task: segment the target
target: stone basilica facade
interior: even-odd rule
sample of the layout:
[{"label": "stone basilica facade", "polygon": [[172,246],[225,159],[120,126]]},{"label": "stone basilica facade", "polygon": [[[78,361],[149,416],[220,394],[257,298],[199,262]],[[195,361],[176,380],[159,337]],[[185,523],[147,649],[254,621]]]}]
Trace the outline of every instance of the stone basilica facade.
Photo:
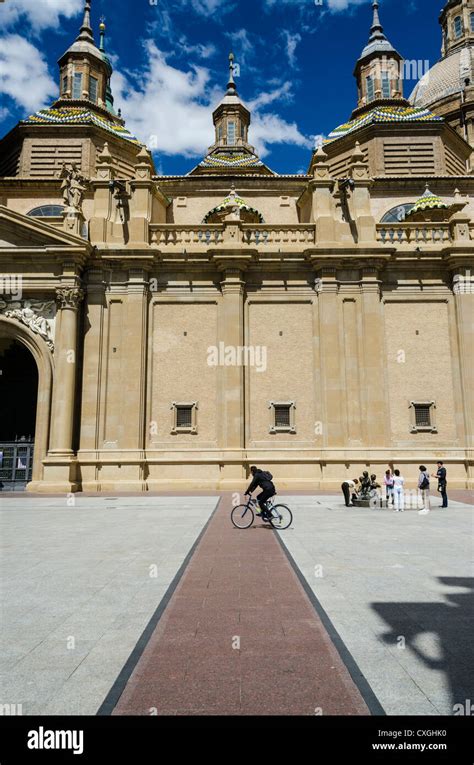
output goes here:
[{"label": "stone basilica facade", "polygon": [[418,464],[445,460],[451,487],[473,487],[474,195],[474,0],[448,0],[440,16],[443,39],[442,57],[407,99],[403,91],[403,59],[384,33],[375,1],[369,40],[356,64],[357,102],[348,119],[308,159],[308,174],[279,175],[263,163],[251,145],[251,115],[236,89],[232,56],[227,91],[213,113],[216,140],[200,163],[183,176],[157,176],[150,153],[129,131],[114,107],[110,84],[112,68],[104,49],[104,26],[96,45],[87,0],[80,35],[59,60],[59,96],[52,105],[21,121],[0,143],[0,407],[0,449],[2,482],[23,480],[29,490],[42,492],[242,489],[254,462],[272,470],[278,488],[332,489],[365,470],[381,475],[390,463],[414,481]]}]

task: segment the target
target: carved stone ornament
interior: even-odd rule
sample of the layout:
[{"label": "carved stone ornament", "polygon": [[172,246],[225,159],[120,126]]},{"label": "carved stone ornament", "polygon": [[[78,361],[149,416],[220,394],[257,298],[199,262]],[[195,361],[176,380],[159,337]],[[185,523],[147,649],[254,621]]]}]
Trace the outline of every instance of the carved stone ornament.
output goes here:
[{"label": "carved stone ornament", "polygon": [[56,289],[56,299],[58,308],[65,309],[63,308],[77,309],[84,298],[84,292],[81,288],[73,287],[60,287]]},{"label": "carved stone ornament", "polygon": [[7,301],[0,299],[0,313],[6,317],[18,321],[26,326],[33,332],[41,336],[50,350],[54,351],[53,333],[54,311],[54,301],[27,300],[15,301]]}]

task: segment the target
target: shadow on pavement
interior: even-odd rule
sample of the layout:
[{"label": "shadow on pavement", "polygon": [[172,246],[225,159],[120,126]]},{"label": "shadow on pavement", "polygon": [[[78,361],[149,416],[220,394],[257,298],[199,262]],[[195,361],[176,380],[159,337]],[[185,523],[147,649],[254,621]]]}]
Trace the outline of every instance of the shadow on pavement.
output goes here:
[{"label": "shadow on pavement", "polygon": [[[453,710],[453,714],[472,714],[471,703],[474,699],[474,578],[460,577],[438,577],[439,582],[449,587],[466,588],[467,592],[445,594],[447,602],[425,602],[373,603],[372,607],[389,626],[390,630],[382,636],[384,641],[395,646],[403,644],[400,639],[404,638],[406,647],[412,651],[427,668],[444,672],[449,683]],[[424,633],[434,633],[437,637],[438,648],[436,659],[425,652],[416,645],[416,639]]]}]

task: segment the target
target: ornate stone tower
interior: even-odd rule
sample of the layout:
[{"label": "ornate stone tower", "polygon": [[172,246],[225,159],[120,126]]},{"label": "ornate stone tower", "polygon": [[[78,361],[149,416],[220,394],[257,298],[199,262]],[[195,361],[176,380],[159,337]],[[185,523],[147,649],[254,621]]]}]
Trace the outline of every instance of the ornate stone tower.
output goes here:
[{"label": "ornate stone tower", "polygon": [[414,106],[427,107],[437,114],[443,117],[474,147],[474,0],[448,0],[440,14],[439,21],[442,28],[442,58],[424,76],[416,86],[409,99]]},{"label": "ornate stone tower", "polygon": [[403,89],[401,71],[403,57],[399,54],[386,37],[380,21],[378,0],[373,1],[373,18],[369,40],[356,64],[354,75],[357,79],[358,91],[358,106],[353,115],[372,109],[375,105],[393,105],[398,106],[407,104],[403,98]]},{"label": "ornate stone tower", "polygon": [[251,118],[250,112],[242,101],[237,91],[234,75],[236,66],[232,52],[229,56],[229,79],[226,92],[224,97],[213,112],[213,119],[215,130],[215,142],[209,147],[207,156],[203,160],[191,173],[213,172],[217,173],[250,172],[268,173],[272,172],[258,157],[253,146],[248,143],[248,135]]},{"label": "ornate stone tower", "polygon": [[100,44],[96,46],[91,25],[91,0],[85,0],[83,21],[76,39],[59,60],[59,96],[48,108],[42,109],[23,120],[2,140],[0,152],[0,175],[56,179],[64,164],[74,164],[87,177],[94,177],[96,173],[96,160],[107,142],[113,168],[121,177],[130,178],[134,175],[136,158],[142,147],[141,143],[126,129],[124,121],[114,110],[110,83],[112,72],[112,65],[105,53],[104,43],[105,25],[103,20],[100,25]]}]

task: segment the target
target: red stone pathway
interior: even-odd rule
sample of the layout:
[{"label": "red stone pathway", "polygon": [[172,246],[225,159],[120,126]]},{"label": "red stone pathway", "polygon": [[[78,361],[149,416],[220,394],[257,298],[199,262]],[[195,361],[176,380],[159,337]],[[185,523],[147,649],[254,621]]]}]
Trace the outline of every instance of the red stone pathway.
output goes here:
[{"label": "red stone pathway", "polygon": [[[123,715],[153,714],[152,709],[159,715],[215,714],[228,715],[314,715],[318,707],[324,714],[369,715],[367,707],[286,557],[273,531],[259,520],[248,530],[235,530],[230,521],[231,494],[222,496],[221,502],[131,676],[113,713]],[[240,650],[233,647],[240,640]]]}]

